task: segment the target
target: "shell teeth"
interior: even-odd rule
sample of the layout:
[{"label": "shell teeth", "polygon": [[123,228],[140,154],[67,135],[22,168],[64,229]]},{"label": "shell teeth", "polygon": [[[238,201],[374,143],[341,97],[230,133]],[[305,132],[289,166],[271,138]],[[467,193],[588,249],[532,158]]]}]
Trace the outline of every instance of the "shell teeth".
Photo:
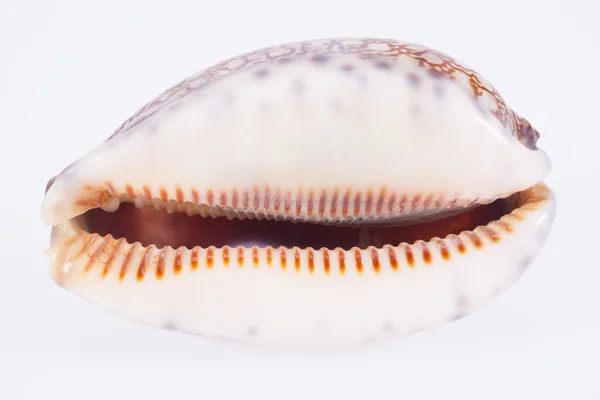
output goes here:
[{"label": "shell teeth", "polygon": [[147,204],[145,199],[142,197],[139,197],[135,198],[133,202],[134,202],[135,206],[139,209],[146,207]]},{"label": "shell teeth", "polygon": [[101,206],[101,208],[105,211],[109,212],[113,212],[117,211],[120,205],[120,200],[118,197],[114,197],[114,198]]}]

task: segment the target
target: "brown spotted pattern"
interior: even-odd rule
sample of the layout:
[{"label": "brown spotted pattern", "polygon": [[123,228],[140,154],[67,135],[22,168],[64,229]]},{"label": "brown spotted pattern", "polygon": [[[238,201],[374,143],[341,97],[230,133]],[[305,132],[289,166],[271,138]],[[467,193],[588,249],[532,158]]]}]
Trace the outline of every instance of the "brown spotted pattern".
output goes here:
[{"label": "brown spotted pattern", "polygon": [[278,269],[283,272],[320,276],[342,276],[350,274],[366,274],[397,273],[420,266],[427,267],[437,261],[448,262],[454,258],[492,246],[517,230],[520,222],[526,219],[529,213],[539,210],[549,198],[549,191],[540,184],[527,191],[518,194],[518,208],[485,226],[480,226],[471,231],[464,231],[459,234],[451,234],[443,238],[435,237],[428,241],[419,240],[412,244],[402,243],[397,246],[386,245],[380,248],[372,246],[365,249],[353,248],[348,250],[338,249],[289,248],[257,247],[195,247],[191,249],[183,247],[175,249],[170,247],[158,248],[153,245],[145,247],[136,242],[131,244],[122,239],[80,231],[76,237],[65,242],[66,263],[73,263],[83,257],[85,263],[82,274],[96,273],[102,278],[114,277],[120,281],[130,278],[141,282],[148,279],[159,279],[199,270],[210,271],[217,267],[226,268]]},{"label": "brown spotted pattern", "polygon": [[[415,44],[388,39],[364,38],[339,38],[336,39],[312,40],[285,44],[252,51],[229,59],[203,70],[173,86],[142,107],[121,125],[107,140],[126,132],[172,103],[190,94],[207,88],[227,76],[261,64],[290,62],[294,57],[309,56],[314,63],[323,62],[329,54],[355,54],[361,58],[376,58],[375,68],[383,69],[389,68],[386,59],[410,61],[430,72],[432,76],[451,79],[472,95],[473,99],[480,104],[482,108],[492,113],[522,144],[531,149],[535,149],[539,133],[524,119],[508,108],[505,102],[496,89],[479,74],[451,57],[436,50]],[[349,64],[346,69],[353,68]]]}]

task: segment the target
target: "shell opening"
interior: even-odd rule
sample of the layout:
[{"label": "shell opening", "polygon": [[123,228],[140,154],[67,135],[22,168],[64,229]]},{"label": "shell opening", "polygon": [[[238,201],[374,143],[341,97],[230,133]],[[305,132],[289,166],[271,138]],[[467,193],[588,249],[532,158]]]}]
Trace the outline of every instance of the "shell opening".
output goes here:
[{"label": "shell opening", "polygon": [[145,246],[153,245],[159,248],[169,246],[173,248],[186,247],[190,249],[196,247],[231,247],[244,246],[302,248],[340,248],[346,250],[353,248],[365,249],[371,246],[380,247],[387,245],[397,246],[402,243],[413,243],[418,240],[428,241],[435,237],[443,237],[484,226],[510,212],[516,207],[515,195],[485,204],[478,204],[473,207],[462,208],[460,212],[432,219],[426,216],[412,220],[408,223],[402,221],[378,224],[378,219],[360,223],[328,224],[318,220],[286,220],[275,217],[259,217],[232,210],[228,211],[217,207],[199,206],[188,203],[182,204],[172,200],[167,202],[157,199],[148,202],[143,198],[114,198],[103,206],[86,211],[79,218],[82,228],[89,233],[94,233],[104,236],[110,235],[115,238],[123,238],[130,243],[138,242]]}]

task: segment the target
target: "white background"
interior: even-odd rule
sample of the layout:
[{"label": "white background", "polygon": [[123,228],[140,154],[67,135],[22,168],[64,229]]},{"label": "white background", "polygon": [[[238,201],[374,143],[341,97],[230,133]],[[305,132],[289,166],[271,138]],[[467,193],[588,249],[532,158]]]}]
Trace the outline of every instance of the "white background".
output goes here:
[{"label": "white background", "polygon": [[[600,399],[600,293],[600,234],[597,202],[599,179],[600,32],[594,0],[548,1],[375,1],[219,1],[159,2],[3,1],[0,7],[0,150],[2,203],[0,297],[0,399],[219,399],[223,398],[268,399]],[[390,343],[339,349],[295,349],[254,347],[204,339],[141,327],[100,310],[57,287],[47,275],[46,250],[50,231],[38,219],[46,180],[108,136],[124,119],[155,95],[195,71],[241,52],[284,42],[337,36],[372,36],[414,41],[439,49],[474,67],[496,86],[512,108],[528,118],[543,135],[539,143],[551,156],[555,167],[548,181],[556,191],[559,213],[541,257],[515,286],[487,308],[453,324]]]}]

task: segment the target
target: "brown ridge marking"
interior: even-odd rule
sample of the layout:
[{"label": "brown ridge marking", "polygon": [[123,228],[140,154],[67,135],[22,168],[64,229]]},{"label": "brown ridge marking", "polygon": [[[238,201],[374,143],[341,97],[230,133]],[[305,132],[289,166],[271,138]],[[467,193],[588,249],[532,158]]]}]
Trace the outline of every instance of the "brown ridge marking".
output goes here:
[{"label": "brown ridge marking", "polygon": [[116,197],[119,195],[113,184],[109,181],[105,181],[105,183],[104,184],[110,194]]},{"label": "brown ridge marking", "polygon": [[194,204],[198,205],[200,202],[200,198],[199,193],[195,188],[193,189],[192,190],[192,199]]},{"label": "brown ridge marking", "polygon": [[325,248],[322,248],[323,259],[324,265],[324,270],[327,276],[330,272],[330,261],[329,250]]},{"label": "brown ridge marking", "polygon": [[104,266],[102,273],[102,278],[104,278],[107,274],[110,269],[118,251],[125,239],[124,238],[120,238],[113,247],[113,249],[105,265]]},{"label": "brown ridge marking", "polygon": [[370,215],[373,202],[373,198],[374,196],[372,190],[367,190],[366,196],[365,207],[365,215],[368,216]]},{"label": "brown ridge marking", "polygon": [[130,248],[125,257],[122,264],[119,275],[119,281],[123,280],[125,276],[130,262],[134,252],[137,246],[137,243],[135,243],[130,246]]},{"label": "brown ridge marking", "polygon": [[265,210],[267,210],[269,209],[270,199],[270,190],[268,186],[265,188],[264,197],[264,202],[263,206]]},{"label": "brown ridge marking", "polygon": [[376,216],[380,216],[382,211],[385,200],[386,194],[386,189],[384,186],[381,190],[377,200],[376,207]]},{"label": "brown ridge marking", "polygon": [[260,192],[258,188],[254,188],[253,205],[254,210],[256,211],[259,209],[260,205]]},{"label": "brown ridge marking", "polygon": [[259,255],[258,250],[256,246],[254,246],[252,250],[252,257],[254,266],[257,267],[259,266]]},{"label": "brown ridge marking", "polygon": [[287,216],[288,215],[291,208],[291,192],[287,191],[284,198],[284,212]]},{"label": "brown ridge marking", "polygon": [[425,199],[423,203],[423,208],[428,210],[433,202],[433,194],[429,194]]},{"label": "brown ridge marking", "polygon": [[379,257],[377,251],[374,247],[371,247],[371,256],[373,267],[375,272],[379,274],[381,265],[380,267]]},{"label": "brown ridge marking", "polygon": [[298,217],[301,213],[302,207],[302,191],[300,188],[297,193],[296,200],[296,214]]},{"label": "brown ridge marking", "polygon": [[314,194],[312,190],[309,190],[307,205],[307,214],[309,217],[312,216],[313,206],[313,201]]},{"label": "brown ridge marking", "polygon": [[308,252],[308,269],[311,274],[314,273],[315,266],[314,263],[314,254],[312,249],[309,249]]},{"label": "brown ridge marking", "polygon": [[230,259],[229,252],[229,248],[228,246],[224,246],[222,250],[222,259],[225,266],[228,266],[229,264]]},{"label": "brown ridge marking", "polygon": [[207,192],[207,205],[209,206],[213,206],[214,204],[214,195],[213,191],[209,189]]},{"label": "brown ridge marking", "polygon": [[176,197],[176,201],[180,204],[183,204],[184,202],[184,195],[183,191],[180,186],[176,186],[175,193]]},{"label": "brown ridge marking", "polygon": [[326,190],[322,190],[320,197],[319,195],[318,215],[319,218],[323,217],[325,209],[325,206],[327,198],[327,194]]},{"label": "brown ridge marking", "polygon": [[420,246],[422,250],[422,252],[423,260],[426,262],[424,263],[430,264],[432,260],[431,252],[430,251],[426,242],[422,241],[420,241]]},{"label": "brown ridge marking", "polygon": [[481,240],[477,234],[469,231],[470,232],[465,232],[465,233],[469,238],[476,248],[480,248],[482,247],[482,243]]},{"label": "brown ridge marking", "polygon": [[99,247],[95,250],[89,259],[84,269],[84,273],[88,272],[93,266],[94,263],[97,257],[99,256],[100,252],[104,250],[104,249],[112,238],[109,234],[103,240]]},{"label": "brown ridge marking", "polygon": [[388,201],[388,212],[391,213],[393,212],[395,206],[396,198],[396,194],[394,193],[392,193]]},{"label": "brown ridge marking", "polygon": [[444,195],[442,192],[438,197],[435,203],[435,208],[441,208],[443,206],[444,202]]},{"label": "brown ridge marking", "polygon": [[444,241],[440,239],[436,240],[436,241],[441,253],[442,257],[446,260],[448,260],[450,257],[450,253]]},{"label": "brown ridge marking", "polygon": [[338,254],[339,260],[339,269],[341,274],[343,275],[345,272],[346,267],[344,255],[344,251],[343,250],[339,250]]},{"label": "brown ridge marking", "polygon": [[330,210],[330,215],[331,217],[335,217],[337,209],[337,205],[339,193],[339,189],[337,188],[335,188],[331,199]]},{"label": "brown ridge marking", "polygon": [[345,217],[348,215],[348,211],[350,200],[351,192],[349,188],[345,193],[343,197],[342,204],[342,216]]},{"label": "brown ridge marking", "polygon": [[300,272],[301,266],[301,261],[300,254],[298,248],[296,248],[294,253],[294,257],[295,265],[296,272]]},{"label": "brown ridge marking", "polygon": [[238,246],[237,251],[237,257],[238,265],[240,268],[243,267],[244,263],[244,250],[242,246]]},{"label": "brown ridge marking", "polygon": [[412,249],[409,245],[405,244],[404,245],[405,255],[409,266],[412,267],[414,266],[414,256],[412,250]]},{"label": "brown ridge marking", "polygon": [[135,191],[131,185],[132,184],[126,184],[125,186],[125,190],[127,194],[130,198],[134,199],[138,196],[137,195]]},{"label": "brown ridge marking", "polygon": [[280,247],[280,260],[282,269],[285,270],[286,268],[286,263],[287,259],[286,258],[286,254],[285,247],[281,246],[283,247]]},{"label": "brown ridge marking", "polygon": [[249,204],[249,194],[248,190],[244,190],[242,194],[242,206],[243,210],[247,211]]},{"label": "brown ridge marking", "polygon": [[191,257],[191,268],[192,270],[196,270],[198,268],[199,258],[199,251],[198,247],[194,247],[192,250]]},{"label": "brown ridge marking", "polygon": [[148,246],[150,247],[147,247],[140,263],[137,273],[137,280],[140,281],[144,279],[145,273],[150,256],[152,248],[152,246]]},{"label": "brown ridge marking", "polygon": [[163,247],[160,252],[159,254],[158,261],[156,268],[156,276],[158,279],[162,279],[164,275],[165,269],[165,264],[164,260],[166,256],[167,247]]},{"label": "brown ridge marking", "polygon": [[238,202],[239,201],[238,192],[236,189],[233,189],[232,192],[232,205],[230,205],[234,208],[237,208]]},{"label": "brown ridge marking", "polygon": [[418,209],[421,201],[421,196],[423,196],[419,193],[413,197],[411,207],[412,210]]},{"label": "brown ridge marking", "polygon": [[184,248],[183,247],[179,247],[176,252],[173,266],[173,270],[174,274],[178,274],[181,272],[182,268],[182,254],[184,250]]},{"label": "brown ridge marking", "polygon": [[160,198],[163,202],[167,202],[169,200],[168,198],[168,194],[165,188],[161,187],[159,191]]},{"label": "brown ridge marking", "polygon": [[481,227],[481,228],[483,231],[488,237],[492,242],[496,242],[500,240],[500,235],[492,228],[488,226],[483,226],[485,227]]},{"label": "brown ridge marking", "polygon": [[459,252],[464,254],[466,252],[466,248],[462,240],[459,236],[453,235],[453,237],[456,243],[457,249],[458,247]]},{"label": "brown ridge marking", "polygon": [[145,198],[148,200],[152,200],[152,194],[151,190],[148,185],[143,185],[142,188],[143,193]]},{"label": "brown ridge marking", "polygon": [[281,193],[279,188],[278,188],[275,190],[274,203],[273,207],[275,212],[278,212],[280,207],[281,199]]},{"label": "brown ridge marking", "polygon": [[267,247],[266,257],[267,261],[267,264],[270,268],[272,264],[272,249],[269,245],[269,247]]},{"label": "brown ridge marking", "polygon": [[392,246],[389,245],[387,246],[388,250],[388,255],[390,262],[390,264],[393,270],[396,271],[398,270],[398,262],[395,250]]},{"label": "brown ridge marking", "polygon": [[399,212],[403,212],[406,210],[407,204],[409,201],[409,199],[407,195],[405,193],[401,199],[400,198],[399,205]]},{"label": "brown ridge marking", "polygon": [[355,261],[357,272],[360,274],[362,274],[364,266],[363,265],[361,252],[359,249],[355,249],[354,255],[355,257]]},{"label": "brown ridge marking", "polygon": [[227,204],[227,194],[223,191],[221,191],[219,197],[219,205],[224,208]]},{"label": "brown ridge marking", "polygon": [[353,212],[355,217],[359,215],[360,210],[361,194],[360,192],[357,192],[355,196]]},{"label": "brown ridge marking", "polygon": [[87,253],[88,248],[100,237],[97,235],[85,235],[82,242],[83,242],[81,248],[75,255],[68,258],[69,262],[77,259],[83,255],[83,253]]},{"label": "brown ridge marking", "polygon": [[207,266],[209,269],[213,267],[214,261],[214,249],[212,246],[208,248],[206,256],[206,260]]},{"label": "brown ridge marking", "polygon": [[514,231],[511,225],[507,222],[503,220],[500,220],[495,223],[498,225],[505,231],[508,233],[512,233]]}]

